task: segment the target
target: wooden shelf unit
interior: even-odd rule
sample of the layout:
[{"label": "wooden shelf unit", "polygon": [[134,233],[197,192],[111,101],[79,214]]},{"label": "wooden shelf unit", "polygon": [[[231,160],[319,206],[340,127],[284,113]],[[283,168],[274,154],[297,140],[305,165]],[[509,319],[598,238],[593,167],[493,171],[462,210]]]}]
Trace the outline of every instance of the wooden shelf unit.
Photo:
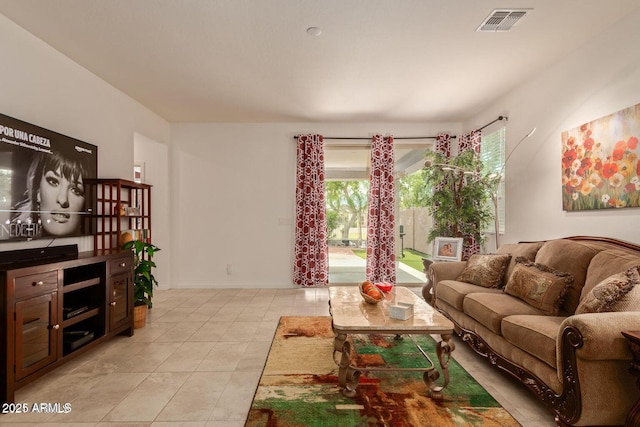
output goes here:
[{"label": "wooden shelf unit", "polygon": [[96,212],[91,216],[91,229],[94,235],[94,248],[98,251],[107,251],[122,246],[123,233],[133,229],[134,239],[151,242],[151,185],[122,179],[96,179],[88,180],[89,188]]}]

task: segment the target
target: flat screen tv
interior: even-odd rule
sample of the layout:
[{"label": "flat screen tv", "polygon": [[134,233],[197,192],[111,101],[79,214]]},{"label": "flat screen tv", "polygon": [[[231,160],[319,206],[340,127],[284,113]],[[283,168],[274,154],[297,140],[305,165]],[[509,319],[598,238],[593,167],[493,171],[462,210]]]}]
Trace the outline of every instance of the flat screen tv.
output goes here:
[{"label": "flat screen tv", "polygon": [[0,242],[36,239],[79,236],[91,234],[90,214],[95,210],[87,191],[86,181],[97,177],[97,146],[61,134],[5,115],[0,114]]}]

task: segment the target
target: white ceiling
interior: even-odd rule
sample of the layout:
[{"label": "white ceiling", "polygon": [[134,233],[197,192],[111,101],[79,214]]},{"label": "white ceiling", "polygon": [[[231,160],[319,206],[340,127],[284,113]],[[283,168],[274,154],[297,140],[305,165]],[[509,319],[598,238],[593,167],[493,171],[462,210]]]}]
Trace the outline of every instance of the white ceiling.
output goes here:
[{"label": "white ceiling", "polygon": [[[0,0],[1,13],[170,122],[405,122],[462,121],[481,111],[481,107],[521,84],[640,6],[639,0],[245,0]],[[474,31],[495,8],[532,8],[531,12],[509,33],[483,33]],[[305,33],[309,26],[321,27],[323,33],[318,38]]]}]

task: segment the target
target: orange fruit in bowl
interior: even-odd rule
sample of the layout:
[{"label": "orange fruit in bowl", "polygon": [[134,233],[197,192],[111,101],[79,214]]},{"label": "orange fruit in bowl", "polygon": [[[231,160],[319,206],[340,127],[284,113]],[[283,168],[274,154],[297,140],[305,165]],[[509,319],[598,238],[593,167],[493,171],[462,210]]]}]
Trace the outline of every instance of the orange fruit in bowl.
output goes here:
[{"label": "orange fruit in bowl", "polygon": [[371,282],[367,281],[363,281],[361,285],[361,288],[364,293],[367,293],[368,290],[374,287],[374,286]]},{"label": "orange fruit in bowl", "polygon": [[372,285],[365,293],[372,298],[379,300],[382,298],[382,295],[380,291]]}]

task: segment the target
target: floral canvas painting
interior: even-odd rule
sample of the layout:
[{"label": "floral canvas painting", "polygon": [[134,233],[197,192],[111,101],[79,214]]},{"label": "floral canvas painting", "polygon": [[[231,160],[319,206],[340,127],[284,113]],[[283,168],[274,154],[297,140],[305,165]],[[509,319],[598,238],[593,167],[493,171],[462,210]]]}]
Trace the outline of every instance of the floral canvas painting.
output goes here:
[{"label": "floral canvas painting", "polygon": [[567,211],[632,207],[640,207],[640,149],[638,145],[638,137],[640,133],[640,104],[598,119],[562,133],[562,175],[563,209]]}]

